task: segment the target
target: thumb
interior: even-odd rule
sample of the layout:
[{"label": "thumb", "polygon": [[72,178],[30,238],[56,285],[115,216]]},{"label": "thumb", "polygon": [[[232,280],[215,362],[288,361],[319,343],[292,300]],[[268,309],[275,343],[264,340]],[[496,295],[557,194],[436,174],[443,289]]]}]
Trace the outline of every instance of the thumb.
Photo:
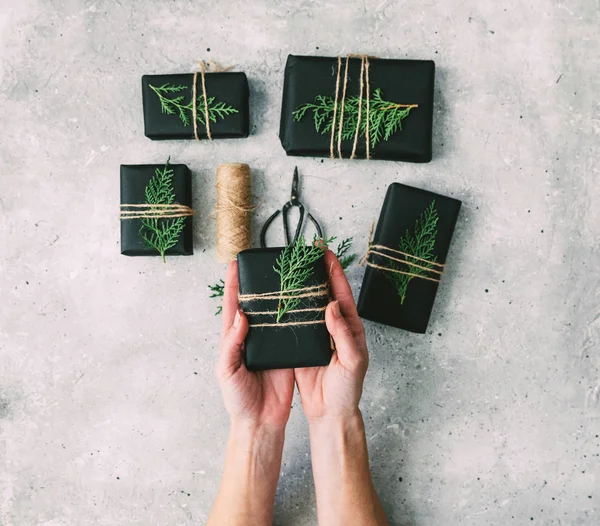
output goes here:
[{"label": "thumb", "polygon": [[353,335],[351,330],[342,313],[338,301],[334,301],[329,304],[326,311],[326,322],[327,328],[335,343],[338,359],[343,367],[349,370],[354,370],[359,368],[364,362],[364,358]]},{"label": "thumb", "polygon": [[248,322],[245,314],[237,309],[232,325],[228,328],[224,330],[221,339],[219,363],[218,361],[217,372],[218,376],[222,378],[227,378],[237,371],[242,364],[242,354],[244,342],[248,332]]}]

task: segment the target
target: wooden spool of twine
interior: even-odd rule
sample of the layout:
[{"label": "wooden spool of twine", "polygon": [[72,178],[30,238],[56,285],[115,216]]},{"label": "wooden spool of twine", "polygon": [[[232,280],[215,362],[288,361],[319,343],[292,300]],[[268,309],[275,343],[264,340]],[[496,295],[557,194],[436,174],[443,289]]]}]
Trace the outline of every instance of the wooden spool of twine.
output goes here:
[{"label": "wooden spool of twine", "polygon": [[217,257],[220,263],[229,263],[236,259],[239,252],[251,247],[252,240],[251,231],[251,217],[254,207],[252,203],[250,167],[246,164],[232,163],[230,164],[220,164],[217,168],[217,179],[216,186],[217,190],[216,219]]}]

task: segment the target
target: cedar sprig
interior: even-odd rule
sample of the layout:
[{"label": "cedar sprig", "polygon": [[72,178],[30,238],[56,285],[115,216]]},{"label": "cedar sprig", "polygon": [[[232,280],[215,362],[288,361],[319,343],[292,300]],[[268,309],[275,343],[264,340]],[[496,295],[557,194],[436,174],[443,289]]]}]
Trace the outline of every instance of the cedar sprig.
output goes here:
[{"label": "cedar sprig", "polygon": [[[369,105],[369,135],[370,145],[373,149],[381,140],[387,141],[393,134],[402,129],[402,121],[409,116],[411,110],[419,106],[415,104],[401,104],[384,100],[381,89],[376,88],[370,98]],[[314,103],[306,103],[298,107],[293,113],[294,120],[299,121],[303,119],[307,112],[312,111],[315,130],[322,134],[331,134],[334,114],[335,102],[334,97],[323,95],[316,95]],[[343,121],[341,133],[342,140],[350,140],[354,139],[357,127],[360,102],[360,96],[350,96],[345,99]],[[359,132],[359,136],[364,137],[366,133],[367,123],[366,101],[363,96]],[[341,114],[342,103],[338,99],[336,117],[336,121]],[[339,120],[333,133],[336,142],[339,134]]]},{"label": "cedar sprig", "polygon": [[[220,279],[217,283],[208,286],[208,287],[212,293],[209,297],[211,298],[224,297],[224,290],[225,284],[223,279]],[[222,314],[222,305],[219,305],[216,309],[215,316]]]},{"label": "cedar sprig", "polygon": [[348,254],[348,253],[352,246],[353,238],[351,237],[344,240],[337,246],[336,255],[344,271],[358,258],[358,255],[354,253]]},{"label": "cedar sprig", "polygon": [[[185,217],[179,217],[170,219],[164,218],[142,218],[139,233],[141,237],[148,246],[156,249],[162,257],[164,263],[166,251],[177,243],[185,225]],[[175,194],[172,180],[174,173],[172,169],[169,165],[170,159],[169,157],[163,169],[157,168],[154,175],[150,180],[145,190],[145,201],[147,205],[164,204],[173,204],[175,199]],[[151,208],[149,210],[158,212],[163,211],[161,207]]]},{"label": "cedar sprig", "polygon": [[[312,275],[313,271],[312,264],[324,256],[324,251],[322,247],[331,243],[333,238],[328,239],[321,241],[315,236],[312,244],[307,245],[304,236],[300,235],[296,242],[290,245],[286,246],[278,257],[273,268],[280,277],[280,291],[281,295],[294,296],[294,291],[305,287],[306,280]],[[285,314],[294,309],[300,304],[300,299],[293,298],[280,299],[277,312],[277,321],[278,323]]]},{"label": "cedar sprig", "polygon": [[[437,231],[437,225],[439,218],[434,199],[417,220],[412,235],[407,229],[399,244],[399,250],[405,253],[435,263],[437,258],[433,253]],[[400,298],[402,305],[406,297],[408,285],[414,276],[392,272],[387,273],[387,275],[394,285]],[[401,270],[405,272],[409,272],[418,276],[427,275],[427,270],[422,269],[411,265],[403,265],[392,261],[390,267],[395,270]],[[405,255],[406,260],[429,269],[434,268],[433,264],[415,259]]]},{"label": "cedar sprig", "polygon": [[[190,125],[193,117],[193,98],[190,98],[189,102],[185,103],[185,97],[182,93],[172,98],[167,97],[171,94],[177,94],[190,89],[189,87],[182,85],[177,86],[166,83],[161,86],[148,85],[159,97],[162,112],[171,115],[177,115],[185,126]],[[217,102],[214,96],[210,96],[207,100],[209,119],[212,123],[216,123],[218,119],[223,119],[229,115],[240,112],[237,109],[223,102]],[[201,92],[197,97],[197,108],[196,115],[197,121],[205,127],[204,97]]]}]

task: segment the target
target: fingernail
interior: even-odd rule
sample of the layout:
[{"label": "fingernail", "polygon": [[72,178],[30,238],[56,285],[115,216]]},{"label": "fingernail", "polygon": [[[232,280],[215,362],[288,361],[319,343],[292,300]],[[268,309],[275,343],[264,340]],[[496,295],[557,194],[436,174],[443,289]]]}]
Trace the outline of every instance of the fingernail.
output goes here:
[{"label": "fingernail", "polygon": [[236,310],[235,319],[234,317],[233,326],[235,328],[237,328],[239,324],[240,320],[240,315],[239,310]]},{"label": "fingernail", "polygon": [[341,313],[338,301],[334,301],[332,307],[332,313],[334,317],[336,319],[341,317]]}]

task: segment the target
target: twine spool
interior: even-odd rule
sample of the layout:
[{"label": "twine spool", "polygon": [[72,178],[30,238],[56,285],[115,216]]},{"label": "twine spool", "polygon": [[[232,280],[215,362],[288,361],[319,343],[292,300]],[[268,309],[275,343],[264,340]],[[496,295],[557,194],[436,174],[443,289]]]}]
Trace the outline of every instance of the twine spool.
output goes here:
[{"label": "twine spool", "polygon": [[251,215],[254,209],[252,203],[250,167],[246,164],[233,163],[229,164],[220,164],[217,168],[217,195],[216,218],[217,254],[220,263],[229,263],[236,259],[239,252],[251,247]]}]

